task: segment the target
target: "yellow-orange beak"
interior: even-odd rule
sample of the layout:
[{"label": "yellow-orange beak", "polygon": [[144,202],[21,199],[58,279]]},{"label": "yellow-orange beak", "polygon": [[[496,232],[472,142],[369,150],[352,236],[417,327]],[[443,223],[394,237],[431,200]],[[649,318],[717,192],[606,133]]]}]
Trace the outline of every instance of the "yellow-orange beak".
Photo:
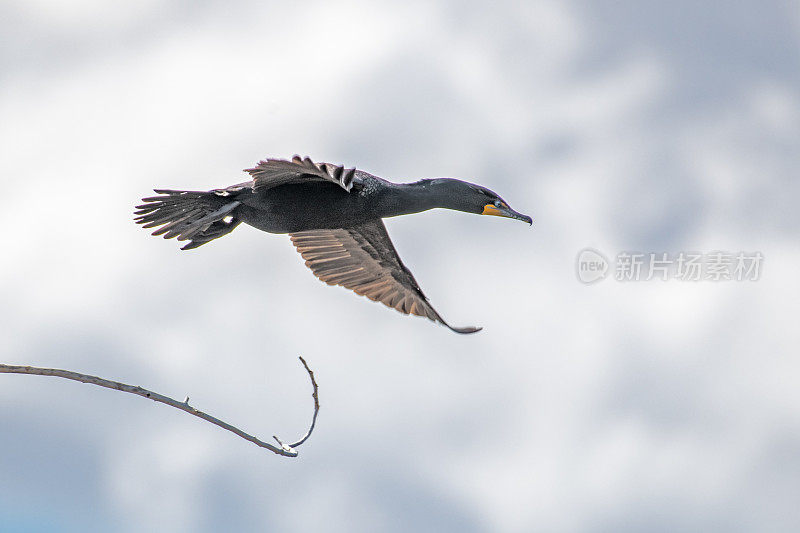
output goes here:
[{"label": "yellow-orange beak", "polygon": [[510,218],[523,221],[532,224],[532,218],[517,212],[512,209],[506,204],[501,204],[500,208],[493,204],[487,204],[484,208],[482,214]]}]

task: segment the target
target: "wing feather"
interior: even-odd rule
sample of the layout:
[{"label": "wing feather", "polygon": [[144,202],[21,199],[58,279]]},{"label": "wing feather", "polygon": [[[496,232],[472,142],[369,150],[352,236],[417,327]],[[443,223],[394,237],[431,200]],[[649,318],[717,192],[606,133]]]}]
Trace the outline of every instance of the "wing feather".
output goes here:
[{"label": "wing feather", "polygon": [[315,163],[308,157],[302,158],[296,154],[291,160],[273,159],[268,159],[261,161],[254,168],[244,169],[253,177],[253,187],[254,191],[272,188],[281,185],[293,183],[301,183],[310,181],[327,182],[335,184],[349,192],[353,186],[353,181],[355,174],[355,168],[346,169],[342,166],[337,166],[327,163]]},{"label": "wing feather", "polygon": [[434,309],[410,272],[401,261],[389,237],[382,220],[376,219],[360,225],[347,228],[314,230],[290,233],[292,242],[316,277],[330,285],[338,285],[406,314],[421,316],[442,324],[458,333],[470,333],[481,330],[473,327],[459,328],[450,326]]}]

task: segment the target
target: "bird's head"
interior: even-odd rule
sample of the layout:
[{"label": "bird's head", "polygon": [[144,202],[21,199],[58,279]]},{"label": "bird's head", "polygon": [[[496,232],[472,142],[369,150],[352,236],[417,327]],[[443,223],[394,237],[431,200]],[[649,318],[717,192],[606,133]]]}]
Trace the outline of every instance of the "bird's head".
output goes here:
[{"label": "bird's head", "polygon": [[532,224],[532,218],[511,209],[507,202],[494,192],[482,186],[451,178],[439,178],[431,180],[427,180],[432,188],[436,190],[442,201],[441,207],[477,214],[499,216],[523,221]]}]

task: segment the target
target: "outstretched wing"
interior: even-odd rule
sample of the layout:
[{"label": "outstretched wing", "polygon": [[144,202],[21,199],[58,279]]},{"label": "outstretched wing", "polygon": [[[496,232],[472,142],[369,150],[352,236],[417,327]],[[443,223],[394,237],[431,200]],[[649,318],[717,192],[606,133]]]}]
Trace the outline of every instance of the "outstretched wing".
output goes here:
[{"label": "outstretched wing", "polygon": [[349,193],[353,185],[353,179],[355,175],[355,168],[346,169],[342,166],[337,166],[326,163],[316,164],[309,157],[302,158],[296,154],[291,161],[279,159],[269,159],[260,161],[255,168],[245,169],[253,178],[253,187],[255,191],[276,187],[280,185],[292,183],[301,183],[311,181],[329,182],[340,186]]},{"label": "outstretched wing", "polygon": [[338,229],[321,229],[289,233],[292,242],[316,277],[330,285],[339,285],[404,313],[422,316],[439,323],[458,333],[472,333],[482,329],[473,327],[457,328],[451,326],[437,313],[419,287],[411,272],[403,265],[389,237],[382,220],[376,219],[360,225]]}]

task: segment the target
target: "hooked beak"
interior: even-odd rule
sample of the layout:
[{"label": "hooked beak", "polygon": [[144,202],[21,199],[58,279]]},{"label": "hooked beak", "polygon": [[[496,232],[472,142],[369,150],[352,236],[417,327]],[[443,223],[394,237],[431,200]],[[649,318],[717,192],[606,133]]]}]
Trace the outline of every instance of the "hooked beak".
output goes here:
[{"label": "hooked beak", "polygon": [[509,218],[526,222],[532,225],[532,218],[526,215],[524,215],[515,211],[505,204],[500,207],[497,207],[492,204],[487,204],[484,208],[482,214]]}]

